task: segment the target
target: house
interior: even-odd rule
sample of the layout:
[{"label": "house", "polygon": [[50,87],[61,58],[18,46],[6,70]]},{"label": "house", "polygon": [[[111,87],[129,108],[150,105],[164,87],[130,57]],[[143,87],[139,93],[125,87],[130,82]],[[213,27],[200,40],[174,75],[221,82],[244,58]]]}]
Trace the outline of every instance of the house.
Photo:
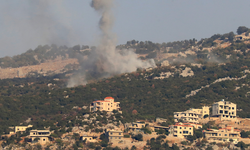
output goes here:
[{"label": "house", "polygon": [[110,130],[106,130],[106,135],[109,141],[109,142],[114,143],[119,143],[123,141],[123,139],[124,135],[122,130],[117,129],[115,130],[116,129],[112,129]]},{"label": "house", "polygon": [[111,111],[116,110],[120,112],[120,113],[122,112],[118,110],[120,110],[120,102],[114,102],[114,98],[110,97],[107,97],[103,100],[101,100],[93,101],[90,106],[90,111],[92,112],[99,111],[97,110],[102,111],[113,112]]},{"label": "house", "polygon": [[97,136],[86,135],[82,135],[84,136],[81,136],[81,140],[85,141],[84,140],[87,142],[97,142]]},{"label": "house", "polygon": [[146,127],[146,123],[145,122],[141,122],[137,121],[139,122],[134,122],[126,124],[125,123],[125,128],[129,130],[130,131],[140,131],[140,129]]},{"label": "house", "polygon": [[227,126],[229,127],[219,129],[217,130],[218,129],[213,129],[203,130],[203,133],[206,139],[210,142],[226,142],[233,141],[235,144],[239,142],[238,141],[240,137],[240,130],[234,129],[234,127]]},{"label": "house", "polygon": [[155,122],[158,123],[162,123],[167,121],[167,119],[157,117]]},{"label": "house", "polygon": [[174,121],[176,122],[180,122],[181,119],[183,122],[194,123],[199,123],[199,119],[202,119],[205,115],[209,116],[209,106],[203,106],[202,109],[196,109],[192,108],[188,110],[181,112],[174,112]]},{"label": "house", "polygon": [[170,125],[170,134],[171,134],[175,137],[185,138],[186,137],[189,135],[193,135],[193,126],[189,125],[185,125],[182,123],[177,123],[174,125]]},{"label": "house", "polygon": [[47,144],[45,143],[49,142],[49,138],[50,134],[51,134],[49,130],[31,130],[30,133],[30,137],[32,141],[32,142],[36,140],[35,139],[39,138],[37,139],[39,139],[38,142],[42,145]]},{"label": "house", "polygon": [[188,125],[192,126],[196,129],[201,129],[202,128],[202,124],[188,123],[183,123],[183,125]]},{"label": "house", "polygon": [[250,37],[245,35],[245,33],[244,33],[240,35],[235,35],[235,40],[246,40],[250,39]]},{"label": "house", "polygon": [[212,105],[212,116],[215,117],[220,117],[221,120],[230,120],[238,118],[236,116],[236,112],[237,108],[236,104],[233,103],[228,101],[224,101],[224,99],[220,100],[222,101],[217,102]]},{"label": "house", "polygon": [[19,132],[23,133],[22,132],[26,131],[27,128],[32,128],[33,126],[34,125],[29,125],[27,126],[16,126],[14,127],[14,131],[15,133]]}]

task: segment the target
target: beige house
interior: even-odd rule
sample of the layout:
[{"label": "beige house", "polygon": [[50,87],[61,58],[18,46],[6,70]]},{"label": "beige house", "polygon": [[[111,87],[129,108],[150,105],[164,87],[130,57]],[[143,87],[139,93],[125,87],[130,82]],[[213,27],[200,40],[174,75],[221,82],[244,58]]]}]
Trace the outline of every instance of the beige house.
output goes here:
[{"label": "beige house", "polygon": [[18,132],[22,132],[26,131],[27,128],[32,128],[33,126],[34,125],[30,125],[26,126],[15,126],[14,128],[14,132],[16,133]]},{"label": "beige house", "polygon": [[129,130],[130,131],[140,131],[140,129],[146,127],[146,123],[144,122],[138,122],[140,121],[136,122],[125,124],[125,128]]},{"label": "beige house", "polygon": [[229,120],[236,119],[236,112],[237,108],[236,104],[233,103],[228,101],[224,101],[224,99],[220,100],[222,101],[217,102],[212,105],[212,116],[215,117],[220,117],[221,120]]},{"label": "beige house", "polygon": [[174,120],[175,122],[179,122],[181,119],[183,122],[194,123],[199,123],[199,119],[201,119],[206,115],[210,116],[209,115],[209,106],[203,106],[202,109],[196,109],[192,108],[188,110],[181,112],[174,112]]},{"label": "beige house", "polygon": [[84,135],[80,138],[84,141],[85,140],[87,142],[97,142],[97,138],[96,140],[97,137],[88,135]]},{"label": "beige house", "polygon": [[244,33],[240,35],[235,35],[235,40],[246,40],[250,39],[250,36],[245,36],[245,33]]},{"label": "beige house", "polygon": [[51,134],[49,130],[31,130],[30,133],[30,137],[33,142],[36,138],[39,138],[38,142],[42,145],[47,144],[45,143],[49,142],[49,138],[50,134]]},{"label": "beige house", "polygon": [[109,142],[114,143],[122,143],[123,142],[123,138],[124,136],[123,131],[119,130],[111,129],[113,130],[106,130],[106,135],[109,141]]},{"label": "beige house", "polygon": [[193,135],[193,126],[189,125],[185,125],[182,123],[177,123],[174,125],[170,125],[170,130],[169,128],[170,134],[171,134],[175,137],[185,138],[186,137],[189,135]]},{"label": "beige house", "polygon": [[225,127],[227,128],[218,129],[220,130],[212,129],[204,130],[203,133],[206,139],[210,142],[226,142],[233,141],[234,143],[238,143],[238,141],[240,137],[240,130],[235,129],[232,127]]},{"label": "beige house", "polygon": [[103,100],[101,100],[93,101],[90,106],[90,111],[92,112],[99,111],[97,110],[102,111],[113,112],[111,111],[116,110],[119,111],[120,109],[120,102],[114,102],[114,98],[110,97],[107,97]]}]

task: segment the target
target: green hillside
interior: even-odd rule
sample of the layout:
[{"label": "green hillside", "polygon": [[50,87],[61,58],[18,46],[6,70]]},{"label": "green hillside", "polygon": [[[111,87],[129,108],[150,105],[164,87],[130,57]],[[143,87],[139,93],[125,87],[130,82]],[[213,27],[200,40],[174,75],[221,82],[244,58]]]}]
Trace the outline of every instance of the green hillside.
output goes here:
[{"label": "green hillside", "polygon": [[[34,125],[40,126],[49,122],[64,120],[68,117],[84,114],[87,110],[71,109],[75,106],[88,106],[94,100],[99,99],[103,99],[108,96],[114,97],[116,101],[121,102],[121,107],[123,112],[124,120],[129,121],[136,119],[146,119],[150,120],[159,117],[167,118],[171,121],[174,111],[182,111],[194,107],[196,108],[205,105],[211,105],[212,103],[221,99],[225,99],[238,104],[238,108],[244,110],[237,112],[240,117],[250,117],[249,90],[250,75],[244,71],[250,67],[250,55],[248,51],[250,47],[246,40],[232,40],[231,45],[225,48],[214,48],[212,52],[205,50],[201,51],[197,51],[197,55],[185,57],[183,59],[194,58],[196,63],[201,63],[202,67],[193,66],[190,62],[186,61],[183,67],[183,62],[175,61],[169,66],[159,66],[149,71],[141,70],[132,73],[119,75],[90,83],[86,85],[72,88],[66,88],[66,84],[69,77],[64,77],[68,72],[53,76],[36,78],[14,79],[10,79],[0,80],[0,133],[7,132],[9,126],[17,125],[30,117]],[[185,45],[186,42],[175,42],[172,46],[178,45],[175,50],[183,50],[192,47],[192,41],[202,49],[206,46],[212,46],[214,41],[223,38],[226,42],[230,41],[230,34],[213,37],[196,41],[190,40],[189,44]],[[194,74],[193,76],[183,77],[180,73],[187,67],[191,68]],[[163,79],[154,79],[160,76],[162,72],[171,72],[173,76]],[[194,96],[186,97],[190,92],[207,85],[211,86],[203,88]],[[226,77],[233,78],[243,78],[239,80],[229,80],[213,83],[215,80]],[[131,41],[126,44],[127,48],[135,46],[139,42]],[[160,44],[147,42],[147,44],[156,46]],[[219,63],[213,59],[220,60]],[[230,54],[230,58],[226,57]],[[212,45],[207,44],[212,42]],[[29,52],[34,54],[34,51]],[[152,49],[147,47],[146,49]]]}]

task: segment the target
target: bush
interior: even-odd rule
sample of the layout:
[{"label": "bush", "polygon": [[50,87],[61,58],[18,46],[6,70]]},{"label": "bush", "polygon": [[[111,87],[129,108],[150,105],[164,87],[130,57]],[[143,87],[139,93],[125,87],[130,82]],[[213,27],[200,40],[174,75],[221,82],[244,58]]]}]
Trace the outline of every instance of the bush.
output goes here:
[{"label": "bush", "polygon": [[134,136],[134,139],[139,141],[143,141],[143,135],[141,134],[136,134],[138,135]]},{"label": "bush", "polygon": [[181,144],[183,145],[187,145],[187,142],[186,141],[182,141]]},{"label": "bush", "polygon": [[124,138],[130,138],[130,135],[126,134],[125,136],[124,134]]}]

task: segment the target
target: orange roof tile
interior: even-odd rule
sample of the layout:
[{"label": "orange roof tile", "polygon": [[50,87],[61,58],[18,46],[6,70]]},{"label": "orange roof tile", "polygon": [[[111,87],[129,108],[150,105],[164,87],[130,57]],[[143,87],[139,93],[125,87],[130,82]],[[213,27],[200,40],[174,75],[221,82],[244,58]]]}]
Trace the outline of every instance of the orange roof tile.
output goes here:
[{"label": "orange roof tile", "polygon": [[111,102],[109,101],[97,100],[98,101],[93,101],[93,103],[100,102]]},{"label": "orange roof tile", "polygon": [[112,97],[107,97],[104,99],[115,99]]}]

